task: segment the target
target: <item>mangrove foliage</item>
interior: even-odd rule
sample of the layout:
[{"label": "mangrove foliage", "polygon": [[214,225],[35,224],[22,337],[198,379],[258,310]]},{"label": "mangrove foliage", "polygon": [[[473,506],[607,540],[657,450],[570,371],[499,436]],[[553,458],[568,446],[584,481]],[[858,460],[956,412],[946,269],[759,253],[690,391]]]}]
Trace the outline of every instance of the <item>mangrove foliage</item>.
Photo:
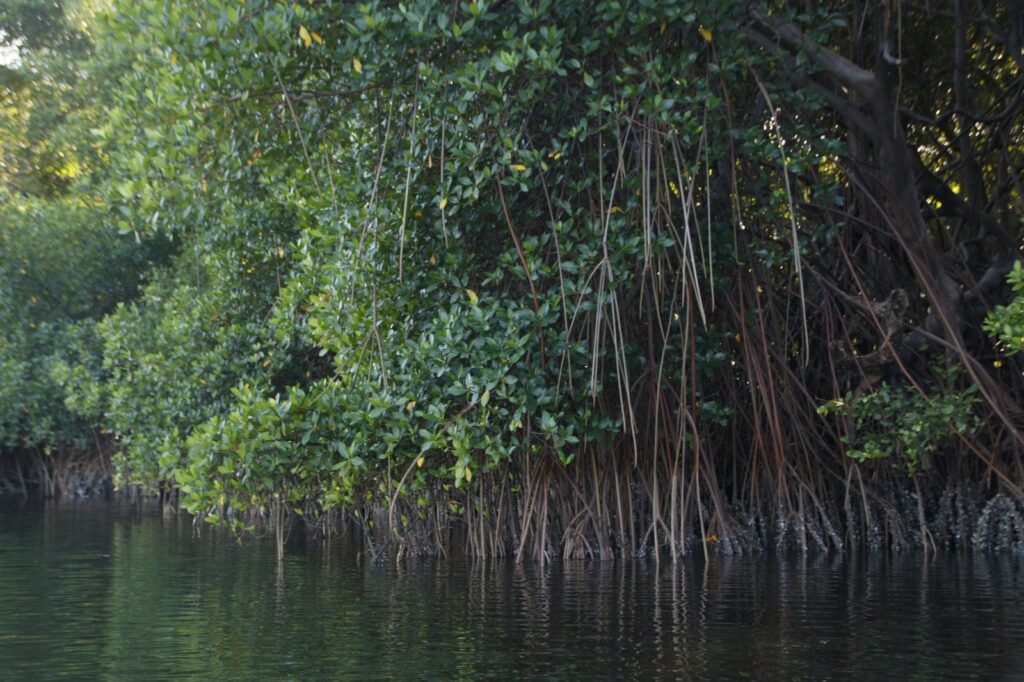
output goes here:
[{"label": "mangrove foliage", "polygon": [[766,547],[957,546],[1024,543],[1024,361],[1024,275],[1019,264],[1024,215],[1024,6],[1020,0],[858,0],[854,2],[639,0],[282,1],[278,0],[3,0],[0,4],[0,202],[0,440],[8,489],[85,490],[82,471],[109,468],[114,487],[160,492],[201,518],[247,529],[299,518],[326,531],[342,519],[360,528],[373,551],[447,552],[456,538],[471,554],[540,559],[734,552]]}]

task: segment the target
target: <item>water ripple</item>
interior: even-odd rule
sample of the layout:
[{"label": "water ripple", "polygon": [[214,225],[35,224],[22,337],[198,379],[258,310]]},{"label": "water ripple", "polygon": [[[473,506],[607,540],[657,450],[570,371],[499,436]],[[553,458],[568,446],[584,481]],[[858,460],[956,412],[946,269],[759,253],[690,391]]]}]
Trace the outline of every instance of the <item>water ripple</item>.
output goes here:
[{"label": "water ripple", "polygon": [[1015,557],[805,556],[648,562],[527,564],[419,559],[401,565],[364,563],[356,547],[340,542],[326,544],[296,535],[279,563],[270,542],[257,538],[240,542],[218,531],[194,528],[185,517],[170,518],[107,505],[80,504],[22,508],[0,505],[0,677],[15,679],[427,679],[848,679],[1024,679],[1024,571]]}]

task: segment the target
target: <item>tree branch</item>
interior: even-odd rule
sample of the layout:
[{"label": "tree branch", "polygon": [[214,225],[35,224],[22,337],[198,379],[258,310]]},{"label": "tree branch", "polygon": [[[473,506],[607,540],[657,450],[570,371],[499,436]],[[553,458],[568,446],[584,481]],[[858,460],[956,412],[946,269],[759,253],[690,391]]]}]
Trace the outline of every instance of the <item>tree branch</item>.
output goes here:
[{"label": "tree branch", "polygon": [[[806,87],[821,97],[841,116],[850,124],[870,136],[875,134],[875,128],[873,122],[858,107],[856,103],[847,97],[820,83],[810,78],[799,78],[799,84]],[[744,32],[748,38],[761,47],[781,57],[787,67],[792,66],[792,59],[790,53],[758,32],[748,28]]]},{"label": "tree branch", "polygon": [[876,74],[859,66],[842,56],[809,41],[798,28],[789,22],[777,23],[757,8],[749,7],[748,14],[758,28],[791,50],[806,50],[827,73],[841,83],[866,98],[872,99],[877,93],[881,85]]}]

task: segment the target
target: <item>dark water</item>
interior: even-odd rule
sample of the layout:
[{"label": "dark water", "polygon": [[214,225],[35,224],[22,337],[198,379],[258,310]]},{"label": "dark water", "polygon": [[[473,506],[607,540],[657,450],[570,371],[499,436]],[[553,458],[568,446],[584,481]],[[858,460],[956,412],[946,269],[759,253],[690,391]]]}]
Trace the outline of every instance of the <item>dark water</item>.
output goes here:
[{"label": "dark water", "polygon": [[185,518],[127,511],[103,504],[71,504],[23,509],[0,502],[0,679],[172,679],[641,679],[1024,679],[1024,570],[1018,557],[767,557],[657,564],[646,562],[560,564],[546,568],[454,560],[378,565],[358,561],[353,547],[295,539],[279,565],[271,542],[252,538],[240,544],[207,528],[199,535]]}]

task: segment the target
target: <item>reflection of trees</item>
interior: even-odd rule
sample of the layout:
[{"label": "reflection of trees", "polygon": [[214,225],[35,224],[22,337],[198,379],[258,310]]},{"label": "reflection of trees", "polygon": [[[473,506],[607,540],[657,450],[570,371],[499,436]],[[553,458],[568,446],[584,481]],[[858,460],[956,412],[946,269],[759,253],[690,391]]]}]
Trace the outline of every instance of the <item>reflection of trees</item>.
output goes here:
[{"label": "reflection of trees", "polygon": [[651,679],[678,678],[816,678],[828,674],[913,679],[955,675],[982,662],[993,677],[1015,670],[1004,649],[1024,623],[1014,606],[1022,596],[1019,562],[1009,558],[806,556],[661,564],[652,562],[521,564],[479,561],[416,559],[396,564],[365,563],[345,542],[326,543],[296,534],[279,566],[272,537],[238,542],[220,530],[193,527],[186,518],[134,513],[118,516],[87,508],[53,506],[22,523],[0,525],[0,552],[0,646],[18,636],[16,673],[55,673],[107,679],[282,679],[509,679],[510,675],[538,678]]}]

